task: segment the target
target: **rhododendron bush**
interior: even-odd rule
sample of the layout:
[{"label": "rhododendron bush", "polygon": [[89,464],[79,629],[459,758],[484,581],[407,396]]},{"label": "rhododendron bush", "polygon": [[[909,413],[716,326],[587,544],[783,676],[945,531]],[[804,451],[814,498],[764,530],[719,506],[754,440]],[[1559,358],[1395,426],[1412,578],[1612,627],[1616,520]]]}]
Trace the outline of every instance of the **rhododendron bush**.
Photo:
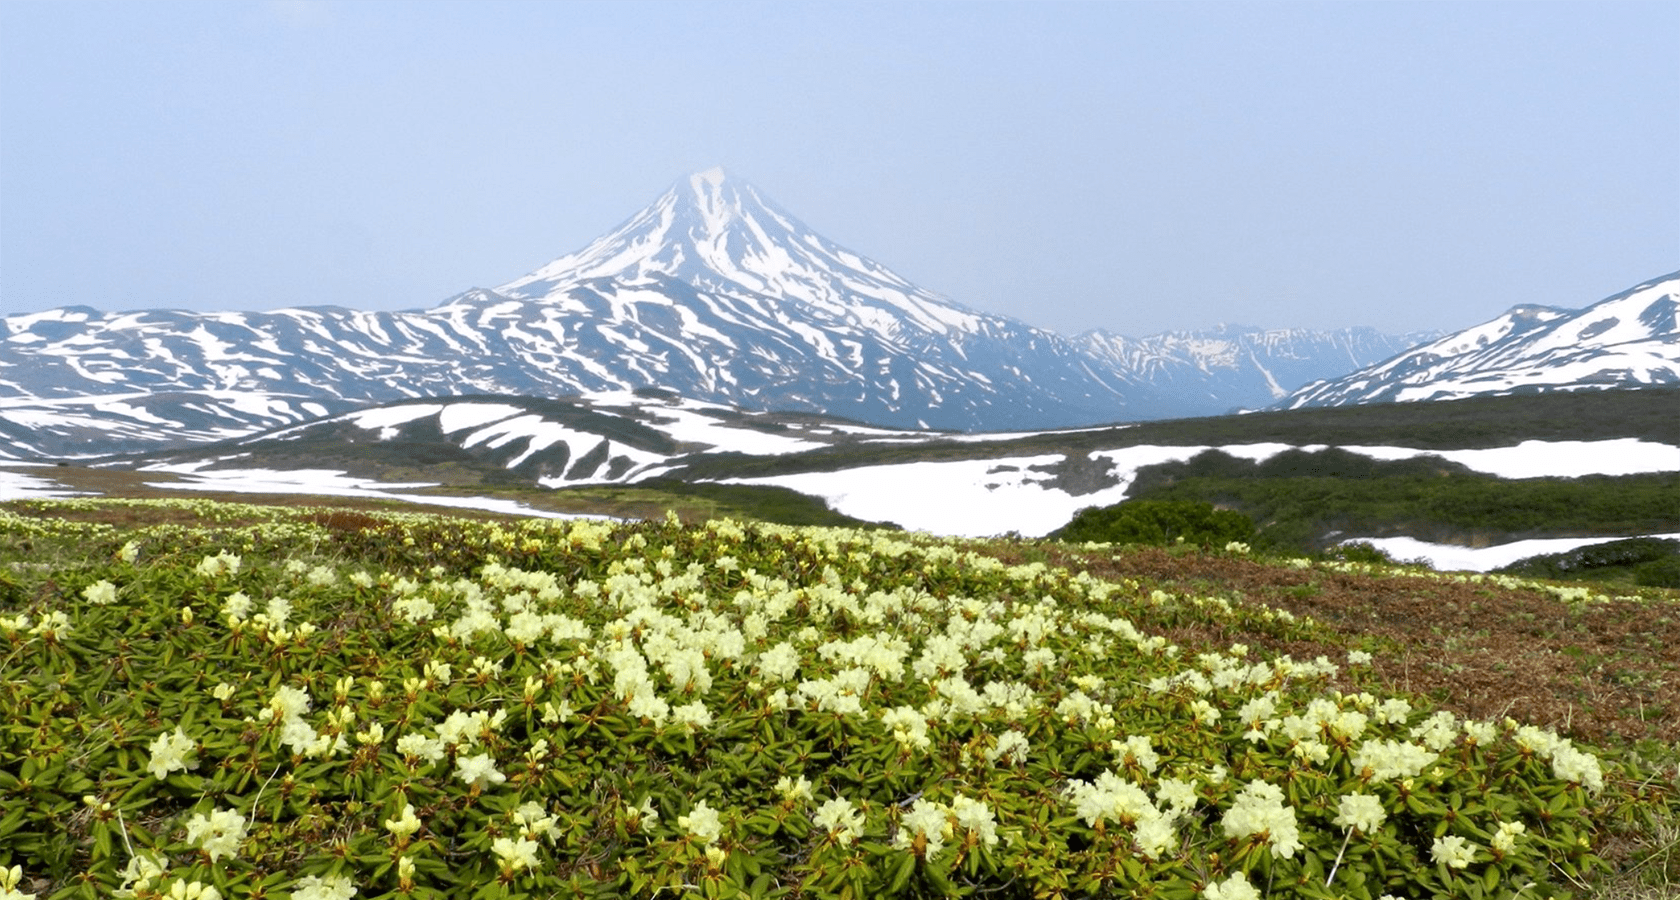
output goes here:
[{"label": "rhododendron bush", "polygon": [[640,896],[1331,897],[1552,897],[1595,862],[1587,810],[1615,765],[1553,733],[1510,721],[1467,721],[1408,698],[1332,691],[1329,676],[1370,658],[1265,658],[1243,646],[1178,646],[1156,631],[1163,622],[1227,623],[1288,638],[1316,625],[1238,598],[1184,596],[1033,564],[1010,566],[960,543],[899,534],[715,523],[481,522],[374,516],[355,531],[278,518],[268,524],[126,529],[6,516],[0,526],[42,547],[73,548],[50,564],[11,559],[0,596],[0,897],[281,898]]}]

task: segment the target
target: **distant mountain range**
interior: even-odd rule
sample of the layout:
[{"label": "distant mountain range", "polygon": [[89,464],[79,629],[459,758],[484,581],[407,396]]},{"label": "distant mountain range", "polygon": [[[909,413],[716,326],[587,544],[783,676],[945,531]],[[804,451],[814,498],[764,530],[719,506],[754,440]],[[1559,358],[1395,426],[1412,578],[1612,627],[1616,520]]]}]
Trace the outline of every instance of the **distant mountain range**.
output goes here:
[{"label": "distant mountain range", "polygon": [[1556,391],[1680,384],[1680,271],[1646,282],[1579,311],[1539,306],[1518,306],[1487,323],[1441,338],[1345,376],[1311,384],[1295,392],[1280,405],[1285,408],[1450,399]]},{"label": "distant mountain range", "polygon": [[327,307],[214,313],[156,310],[108,313],[78,306],[0,319],[0,429],[15,456],[75,457],[218,440],[402,399],[487,394],[549,398],[648,388],[743,409],[822,413],[891,428],[1003,431],[1215,414],[1275,404],[1300,385],[1384,360],[1434,334],[1388,335],[1361,328],[1328,331],[1222,328],[1133,339],[1096,331],[1071,338],[963,307],[825,239],[749,186],[714,170],[682,179],[655,202],[597,241],[496,289],[472,289],[430,309],[379,313]]}]

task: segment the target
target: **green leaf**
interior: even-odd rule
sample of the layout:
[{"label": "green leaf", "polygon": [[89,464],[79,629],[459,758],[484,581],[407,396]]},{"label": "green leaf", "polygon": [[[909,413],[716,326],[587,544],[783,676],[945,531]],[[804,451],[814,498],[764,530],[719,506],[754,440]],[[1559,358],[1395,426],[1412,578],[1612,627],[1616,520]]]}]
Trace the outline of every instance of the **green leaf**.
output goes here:
[{"label": "green leaf", "polygon": [[896,896],[904,892],[908,885],[911,877],[916,871],[918,860],[912,852],[904,851],[894,868],[886,890],[886,896]]}]

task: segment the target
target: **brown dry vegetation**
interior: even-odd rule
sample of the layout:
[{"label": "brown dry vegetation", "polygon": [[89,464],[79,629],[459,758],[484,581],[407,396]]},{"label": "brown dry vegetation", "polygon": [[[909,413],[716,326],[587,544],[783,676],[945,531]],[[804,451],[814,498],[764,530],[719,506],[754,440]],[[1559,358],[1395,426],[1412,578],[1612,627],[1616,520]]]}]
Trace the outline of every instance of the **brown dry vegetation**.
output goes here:
[{"label": "brown dry vegetation", "polygon": [[[1195,594],[1244,597],[1318,621],[1336,636],[1323,641],[1278,641],[1261,634],[1215,633],[1203,627],[1170,636],[1189,645],[1243,642],[1306,659],[1322,654],[1338,659],[1351,647],[1369,649],[1375,657],[1371,673],[1385,689],[1424,695],[1462,716],[1497,720],[1510,716],[1594,744],[1618,744],[1652,740],[1671,745],[1680,742],[1680,600],[1670,591],[1658,599],[1567,602],[1540,590],[1434,578],[1294,569],[1237,558],[1142,548],[1115,555],[1064,558],[1061,564],[1107,578],[1141,578]],[[1355,669],[1342,674],[1347,689],[1355,686]]]}]

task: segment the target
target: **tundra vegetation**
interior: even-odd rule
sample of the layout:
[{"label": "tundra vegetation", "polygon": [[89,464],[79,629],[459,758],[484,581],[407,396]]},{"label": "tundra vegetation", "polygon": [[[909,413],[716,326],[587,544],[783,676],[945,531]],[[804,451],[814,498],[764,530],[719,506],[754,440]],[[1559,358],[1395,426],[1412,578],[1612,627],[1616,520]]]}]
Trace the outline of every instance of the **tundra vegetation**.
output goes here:
[{"label": "tundra vegetation", "polygon": [[1269,550],[1302,552],[1325,548],[1348,536],[1377,537],[1404,535],[1441,543],[1497,543],[1539,537],[1665,533],[1680,530],[1680,471],[1616,476],[1505,478],[1474,472],[1441,458],[1429,456],[1384,461],[1334,448],[1314,451],[1288,450],[1259,463],[1210,450],[1183,462],[1148,466],[1139,471],[1128,502],[1205,503],[1249,516],[1258,525],[1254,540]]},{"label": "tundra vegetation", "polygon": [[1091,543],[953,540],[885,531],[713,522],[507,521],[199,501],[56,500],[8,503],[0,523],[0,898],[253,898],[811,897],[1510,898],[1649,895],[1677,882],[1675,746],[1680,739],[1680,623],[1672,591],[1613,597],[1579,585],[1427,572],[1328,559],[1253,557],[1242,543],[1157,548]]},{"label": "tundra vegetation", "polygon": [[1545,554],[1518,561],[1495,571],[1521,576],[1558,579],[1569,578],[1599,582],[1632,582],[1640,585],[1680,587],[1680,540],[1655,538],[1632,538],[1589,545],[1561,553]]}]

